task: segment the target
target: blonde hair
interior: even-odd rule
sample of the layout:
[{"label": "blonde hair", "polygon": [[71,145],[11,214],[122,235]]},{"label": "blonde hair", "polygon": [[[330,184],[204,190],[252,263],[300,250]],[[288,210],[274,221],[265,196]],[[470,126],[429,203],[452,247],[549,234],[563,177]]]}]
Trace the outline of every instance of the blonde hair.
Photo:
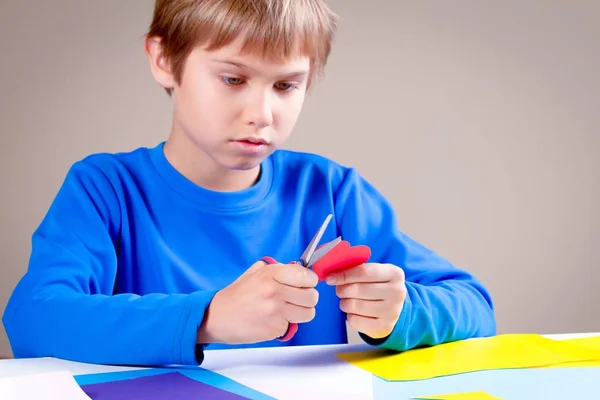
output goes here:
[{"label": "blonde hair", "polygon": [[203,46],[209,51],[215,50],[227,45],[238,38],[242,37],[242,51],[256,54],[269,59],[283,60],[299,52],[310,58],[311,69],[308,86],[323,74],[322,73],[331,51],[331,46],[337,24],[337,17],[323,0],[156,0],[152,22],[147,37],[157,37],[161,39],[163,54],[169,63],[176,82],[180,83],[185,60],[191,51],[198,46]]}]

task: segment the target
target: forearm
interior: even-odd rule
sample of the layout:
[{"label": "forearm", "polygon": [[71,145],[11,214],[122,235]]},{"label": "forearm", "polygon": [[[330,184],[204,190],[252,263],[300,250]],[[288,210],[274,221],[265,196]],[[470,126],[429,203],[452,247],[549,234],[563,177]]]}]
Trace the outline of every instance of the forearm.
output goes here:
[{"label": "forearm", "polygon": [[141,296],[126,294],[112,296],[59,292],[46,296],[28,296],[24,290],[22,294],[17,293],[7,307],[3,320],[15,357],[41,357],[48,356],[99,364],[155,365],[176,364],[196,364],[194,353],[197,331],[202,321],[205,310],[214,293],[210,292],[197,292],[189,295],[179,294],[168,295],[156,294]]},{"label": "forearm", "polygon": [[427,285],[407,282],[407,294],[401,314],[395,327],[391,334],[383,340],[376,341],[363,335],[364,339],[369,343],[395,350],[402,351],[425,345],[435,345],[447,342],[477,337],[482,337],[494,335],[496,331],[496,325],[493,307],[486,291],[476,281],[456,280],[448,280]]}]

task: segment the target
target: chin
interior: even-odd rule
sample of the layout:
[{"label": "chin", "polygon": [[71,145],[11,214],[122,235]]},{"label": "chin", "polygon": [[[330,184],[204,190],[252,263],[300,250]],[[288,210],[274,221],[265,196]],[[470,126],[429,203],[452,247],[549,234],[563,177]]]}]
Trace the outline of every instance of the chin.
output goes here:
[{"label": "chin", "polygon": [[221,164],[229,170],[247,171],[251,170],[259,166],[266,157],[259,157],[261,158],[255,157],[257,158],[245,159],[240,159],[232,160],[228,162]]},{"label": "chin", "polygon": [[251,170],[257,167],[267,158],[272,154],[272,151],[271,151],[253,155],[233,156],[221,164],[229,169],[234,170]]}]

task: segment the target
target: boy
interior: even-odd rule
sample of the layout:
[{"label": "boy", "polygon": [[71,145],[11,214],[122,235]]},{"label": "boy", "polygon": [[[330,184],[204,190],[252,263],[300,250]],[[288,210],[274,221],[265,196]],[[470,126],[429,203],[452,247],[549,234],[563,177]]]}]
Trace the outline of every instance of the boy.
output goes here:
[{"label": "boy", "polygon": [[[306,91],[322,71],[330,52],[337,19],[322,0],[158,0],[145,45],[153,77],[173,98],[173,124],[168,140],[151,149],[141,148],[128,153],[92,155],[74,164],[33,238],[29,269],[17,286],[2,317],[15,357],[55,357],[93,363],[152,365],[201,363],[204,348],[346,343],[345,320],[369,343],[400,351],[420,346],[496,334],[491,296],[477,280],[399,232],[393,208],[374,187],[353,170],[318,155],[279,150],[291,132],[301,110]],[[328,213],[334,216],[321,242],[340,236],[353,245],[368,245],[372,252],[369,262],[318,283],[314,271],[294,264]],[[292,322],[301,326],[291,341],[278,341]],[[259,259],[268,255],[282,263],[269,265]]]}]

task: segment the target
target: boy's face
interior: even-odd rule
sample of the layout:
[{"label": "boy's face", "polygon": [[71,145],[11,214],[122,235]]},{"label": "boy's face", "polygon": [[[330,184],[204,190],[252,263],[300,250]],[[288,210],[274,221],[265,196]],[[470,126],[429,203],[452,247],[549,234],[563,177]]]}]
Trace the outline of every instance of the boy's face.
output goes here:
[{"label": "boy's face", "polygon": [[197,48],[191,52],[183,69],[180,85],[175,84],[171,78],[154,75],[164,87],[173,87],[174,115],[172,138],[181,145],[194,147],[200,151],[193,151],[208,170],[215,171],[219,169],[234,170],[247,170],[256,167],[288,138],[302,109],[309,75],[310,59],[302,55],[282,62],[266,60],[250,54],[240,54],[241,45],[237,42],[212,52]]}]

